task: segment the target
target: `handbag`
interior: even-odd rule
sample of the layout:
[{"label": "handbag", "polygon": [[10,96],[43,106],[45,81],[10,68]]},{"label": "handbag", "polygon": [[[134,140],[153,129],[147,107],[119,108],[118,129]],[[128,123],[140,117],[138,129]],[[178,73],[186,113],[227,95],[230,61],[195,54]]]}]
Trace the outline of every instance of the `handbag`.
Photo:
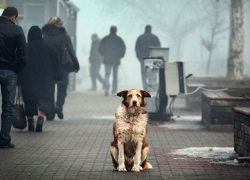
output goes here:
[{"label": "handbag", "polygon": [[25,129],[27,125],[27,124],[24,108],[23,101],[21,97],[21,87],[19,86],[17,90],[17,94],[15,103],[14,116],[13,123],[13,127],[19,129]]},{"label": "handbag", "polygon": [[75,71],[75,69],[74,64],[70,55],[68,51],[68,49],[65,42],[63,43],[62,44],[62,68],[65,73],[70,73]]}]

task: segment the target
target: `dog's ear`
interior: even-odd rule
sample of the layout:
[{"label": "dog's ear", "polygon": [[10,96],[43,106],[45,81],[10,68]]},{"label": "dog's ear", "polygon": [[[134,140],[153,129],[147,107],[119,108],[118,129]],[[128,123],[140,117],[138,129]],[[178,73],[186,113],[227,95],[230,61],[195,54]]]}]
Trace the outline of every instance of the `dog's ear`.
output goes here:
[{"label": "dog's ear", "polygon": [[116,96],[123,97],[125,98],[127,94],[128,90],[123,90],[125,91],[122,91],[116,94],[118,95]]},{"label": "dog's ear", "polygon": [[140,90],[141,93],[143,97],[149,97],[150,99],[151,96],[148,92],[144,90]]}]

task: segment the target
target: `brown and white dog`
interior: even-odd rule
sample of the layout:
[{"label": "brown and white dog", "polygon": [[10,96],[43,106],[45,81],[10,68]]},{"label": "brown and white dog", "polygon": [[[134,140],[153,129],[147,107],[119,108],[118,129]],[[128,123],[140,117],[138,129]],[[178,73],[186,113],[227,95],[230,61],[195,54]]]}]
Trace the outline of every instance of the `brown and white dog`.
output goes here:
[{"label": "brown and white dog", "polygon": [[147,158],[149,153],[148,143],[144,142],[147,134],[147,112],[143,109],[146,105],[144,101],[144,97],[152,97],[149,93],[143,90],[133,90],[125,90],[118,93],[116,95],[123,98],[121,106],[117,108],[115,115],[116,121],[113,126],[113,130],[114,140],[111,144],[110,149],[113,165],[118,171],[134,171],[138,172],[144,169],[150,169],[152,168],[151,164],[147,162]]}]

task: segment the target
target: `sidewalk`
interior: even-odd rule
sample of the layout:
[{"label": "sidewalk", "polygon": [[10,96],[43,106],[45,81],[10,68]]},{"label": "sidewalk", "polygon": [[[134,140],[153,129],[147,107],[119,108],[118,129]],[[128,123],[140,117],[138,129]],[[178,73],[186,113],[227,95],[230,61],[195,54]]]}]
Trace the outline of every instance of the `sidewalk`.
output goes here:
[{"label": "sidewalk", "polygon": [[[109,150],[109,146],[112,139],[112,126],[114,122],[114,111],[120,105],[122,98],[114,96],[108,97],[104,97],[102,93],[87,92],[77,93],[69,93],[66,100],[64,120],[44,121],[43,133],[29,132],[27,130],[20,131],[13,128],[11,133],[12,141],[17,147],[13,149],[0,149],[0,179],[74,179],[108,179],[120,180],[131,179],[145,180],[200,179],[223,179],[227,180],[236,179],[245,180],[250,179],[250,167],[241,167],[233,165],[227,165],[229,161],[234,162],[223,155],[232,155],[233,141],[233,133],[213,132],[206,130],[200,121],[200,112],[188,111],[183,105],[185,99],[177,99],[176,101],[174,121],[165,123],[149,123],[147,139],[150,149],[149,161],[154,168],[150,170],[145,170],[139,173],[129,172],[118,172],[113,170]],[[202,156],[212,154],[205,158]],[[185,148],[195,147],[192,149],[185,149]],[[220,147],[223,149],[218,149],[214,147]]]}]

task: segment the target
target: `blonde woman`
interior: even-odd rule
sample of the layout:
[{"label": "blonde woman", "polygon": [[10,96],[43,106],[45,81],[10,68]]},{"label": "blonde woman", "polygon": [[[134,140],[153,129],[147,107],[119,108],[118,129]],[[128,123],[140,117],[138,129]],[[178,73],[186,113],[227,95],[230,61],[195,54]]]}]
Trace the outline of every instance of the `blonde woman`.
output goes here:
[{"label": "blonde woman", "polygon": [[[76,74],[78,72],[80,68],[78,60],[75,54],[75,53],[71,40],[64,27],[63,26],[63,21],[58,17],[51,17],[48,21],[46,25],[44,25],[42,29],[44,41],[51,45],[55,49],[60,60],[62,63],[62,44],[65,44],[69,53],[74,64]],[[63,111],[63,106],[65,102],[65,98],[67,94],[67,87],[69,79],[69,73],[65,71],[64,72],[63,79],[57,86],[57,96],[56,107],[53,107],[56,105],[52,104],[51,105],[51,110],[52,112],[54,108],[55,109],[55,113],[48,116],[47,115],[47,120],[53,120],[55,115],[56,114],[57,114],[59,119],[63,119],[64,118]]]}]

